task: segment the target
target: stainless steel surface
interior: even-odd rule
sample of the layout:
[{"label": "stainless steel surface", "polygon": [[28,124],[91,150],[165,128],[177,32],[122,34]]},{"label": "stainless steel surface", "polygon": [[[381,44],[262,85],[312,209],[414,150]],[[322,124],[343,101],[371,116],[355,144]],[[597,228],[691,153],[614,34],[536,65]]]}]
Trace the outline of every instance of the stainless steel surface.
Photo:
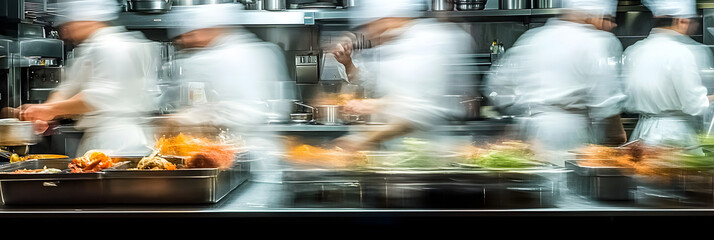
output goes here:
[{"label": "stainless steel surface", "polygon": [[450,11],[454,10],[454,1],[459,1],[457,0],[431,0],[431,10],[434,11]]},{"label": "stainless steel surface", "polygon": [[314,118],[316,123],[324,125],[337,125],[346,123],[344,116],[342,112],[343,106],[341,105],[316,105],[314,111]]},{"label": "stainless steel surface", "polygon": [[505,10],[510,9],[526,9],[530,8],[530,0],[499,0],[499,9]]},{"label": "stainless steel surface", "polygon": [[[104,202],[104,195],[102,183],[100,182],[101,173],[72,173],[66,172],[71,159],[59,159],[37,160],[33,159],[20,162],[12,163],[0,166],[0,193],[4,205],[34,205],[41,204],[45,205],[68,204],[99,204]],[[31,169],[41,169],[45,167],[65,170],[65,172],[59,173],[37,174],[18,174],[8,173],[16,170]]]},{"label": "stainless steel surface", "polygon": [[296,123],[309,123],[313,121],[313,114],[311,113],[292,113],[291,115],[290,113],[290,118],[291,122]]},{"label": "stainless steel surface", "polygon": [[[33,159],[0,166],[0,192],[4,204],[42,204],[46,205],[63,204],[174,204],[216,203],[249,178],[250,168],[250,156],[238,156],[233,166],[229,169],[203,168],[171,170],[131,170],[141,158],[137,157],[115,157],[118,162],[114,167],[93,173],[71,173],[67,171],[71,159]],[[15,170],[30,169],[41,169],[45,167],[63,170],[59,173],[37,174],[17,174],[9,173]],[[172,159],[178,163],[180,159]]]},{"label": "stainless steel surface", "polygon": [[295,75],[297,83],[317,83],[320,78],[319,73],[318,60],[318,56],[314,55],[300,55],[295,57]]},{"label": "stainless steel surface", "polygon": [[355,2],[358,0],[343,0],[343,5],[342,3],[343,8],[348,8],[355,7],[357,3]]},{"label": "stainless steel surface", "polygon": [[265,10],[265,5],[264,1],[266,0],[246,0],[244,5],[247,11],[248,10]]},{"label": "stainless steel surface", "polygon": [[264,9],[270,11],[279,11],[286,10],[286,0],[264,0]]},{"label": "stainless steel surface", "polygon": [[40,103],[45,101],[50,93],[61,83],[61,79],[62,67],[32,67],[30,68],[23,69],[23,82],[22,86],[23,90],[22,101],[28,103]]},{"label": "stainless steel surface", "polygon": [[620,200],[618,201],[633,200],[635,197],[635,190],[637,186],[633,177],[634,169],[618,167],[592,167],[579,165],[577,160],[567,160],[565,163],[565,168],[572,171],[567,174],[567,185],[570,190],[577,194],[596,200]]},{"label": "stainless steel surface", "polygon": [[14,118],[7,118],[3,119],[0,119],[0,146],[13,146],[30,145],[35,144],[41,140],[39,135],[35,134],[34,129],[32,122],[26,121],[20,121]]},{"label": "stainless steel surface", "polygon": [[533,0],[533,8],[542,9],[558,8],[562,8],[563,6],[562,0]]},{"label": "stainless steel surface", "polygon": [[290,99],[274,99],[266,101],[269,107],[269,122],[289,122],[291,119],[291,114],[296,112],[298,100]]},{"label": "stainless steel surface", "polygon": [[205,203],[215,203],[219,201],[239,185],[248,180],[250,169],[250,161],[238,159],[230,169],[205,168],[183,169],[162,171],[132,170],[141,158],[137,157],[129,157],[121,158],[117,157],[117,160],[125,163],[103,171],[102,179],[104,190],[105,203],[126,204],[138,203],[149,204],[182,204]]},{"label": "stainless steel surface", "polygon": [[173,0],[173,5],[176,6],[189,6],[196,5],[211,4],[230,3],[235,2],[235,0]]},{"label": "stainless steel surface", "polygon": [[[484,9],[487,3],[487,0],[454,0],[455,9],[461,11],[482,10]],[[489,0],[492,1],[496,1],[494,0]]]},{"label": "stainless steel surface", "polygon": [[167,12],[171,10],[173,4],[173,0],[127,0],[129,11],[134,11],[148,13],[163,13]]}]

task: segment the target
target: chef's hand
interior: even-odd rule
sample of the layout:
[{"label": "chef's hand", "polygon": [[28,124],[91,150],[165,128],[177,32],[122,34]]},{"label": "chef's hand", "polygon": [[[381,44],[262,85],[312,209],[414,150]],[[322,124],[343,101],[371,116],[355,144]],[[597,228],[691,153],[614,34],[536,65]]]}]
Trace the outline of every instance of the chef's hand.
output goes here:
[{"label": "chef's hand", "polygon": [[44,121],[49,121],[54,119],[57,115],[52,107],[42,104],[27,104],[27,105],[21,105],[20,119],[24,121],[33,121],[37,120]]},{"label": "chef's hand", "polygon": [[38,120],[36,120],[31,123],[33,123],[33,127],[35,134],[40,135],[45,133],[49,128],[49,123],[46,121]]},{"label": "chef's hand", "polygon": [[3,108],[0,114],[1,115],[0,118],[18,118],[19,120],[21,110],[17,108],[6,107],[4,108]]},{"label": "chef's hand", "polygon": [[332,52],[334,56],[337,61],[345,66],[353,66],[352,57],[352,45],[351,41],[346,41],[348,42],[339,43]]}]

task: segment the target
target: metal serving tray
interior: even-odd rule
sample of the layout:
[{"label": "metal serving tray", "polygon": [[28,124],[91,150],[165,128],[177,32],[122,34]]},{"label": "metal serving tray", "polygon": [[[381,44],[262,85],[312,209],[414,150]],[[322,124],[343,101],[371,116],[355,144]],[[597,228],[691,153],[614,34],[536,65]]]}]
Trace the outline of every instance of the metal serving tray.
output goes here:
[{"label": "metal serving tray", "polygon": [[563,171],[555,170],[550,172],[534,171],[493,171],[456,168],[452,169],[412,170],[400,169],[324,170],[324,169],[284,171],[283,180],[287,188],[295,194],[294,202],[299,202],[318,205],[327,203],[331,206],[335,205],[386,208],[499,208],[517,207],[532,208],[553,206],[558,194],[555,182],[548,174],[558,175]]},{"label": "metal serving tray", "polygon": [[[243,161],[238,157],[231,168],[223,170],[215,168],[191,168],[172,170],[139,170],[133,169],[142,157],[114,157],[115,161],[122,162],[114,167],[105,169],[102,177],[106,203],[122,204],[187,204],[216,203],[237,187],[248,179],[250,168],[249,162]],[[181,158],[170,158],[166,160],[179,164],[183,163]]]},{"label": "metal serving tray", "polygon": [[[25,161],[5,164],[0,166],[0,194],[2,197],[2,203],[7,205],[12,204],[41,204],[45,205],[62,204],[97,204],[104,203],[104,190],[101,180],[102,172],[90,173],[69,173],[68,165],[73,160],[69,159],[31,159]],[[25,169],[40,169],[45,167],[50,168],[56,168],[64,171],[58,173],[9,173],[13,171]]]},{"label": "metal serving tray", "polygon": [[[566,183],[569,189],[574,192],[580,195],[599,200],[633,200],[635,195],[635,191],[637,187],[633,175],[634,169],[618,167],[592,167],[579,165],[579,162],[584,160],[565,160],[565,168],[571,171],[567,173]],[[605,162],[610,160],[601,160]]]}]

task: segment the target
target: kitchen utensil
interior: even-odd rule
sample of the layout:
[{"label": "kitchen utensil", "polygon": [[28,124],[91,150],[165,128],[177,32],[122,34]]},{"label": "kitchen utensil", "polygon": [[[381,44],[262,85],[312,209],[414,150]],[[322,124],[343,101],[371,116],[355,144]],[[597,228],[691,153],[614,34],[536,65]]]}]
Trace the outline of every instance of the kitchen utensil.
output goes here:
[{"label": "kitchen utensil", "polygon": [[563,5],[562,0],[533,0],[533,8],[536,9],[542,9],[559,8],[563,7]]},{"label": "kitchen utensil", "polygon": [[265,0],[264,3],[264,8],[265,10],[274,11],[281,11],[286,9],[286,0]]},{"label": "kitchen utensil", "polygon": [[147,13],[164,13],[170,11],[174,0],[129,0],[127,3],[130,11],[142,12]]},{"label": "kitchen utensil", "polygon": [[499,0],[499,9],[504,9],[502,10],[509,9],[526,9],[530,8],[530,0]]},{"label": "kitchen utensil", "polygon": [[313,114],[311,113],[292,113],[291,115],[290,113],[291,122],[296,123],[308,123],[312,121],[313,119]]},{"label": "kitchen utensil", "polygon": [[7,118],[5,119],[0,119],[0,146],[14,146],[31,145],[36,143],[40,141],[40,136],[35,133],[32,123],[28,121],[21,121],[15,118]]},{"label": "kitchen utensil", "polygon": [[432,11],[452,11],[454,8],[454,0],[433,0],[431,1]]},{"label": "kitchen utensil", "polygon": [[487,0],[454,0],[454,5],[456,10],[461,11],[482,10],[484,9],[487,2]]},{"label": "kitchen utensil", "polygon": [[344,105],[319,105],[314,107],[314,118],[316,123],[326,125],[337,125],[345,123],[345,120],[342,111]]}]

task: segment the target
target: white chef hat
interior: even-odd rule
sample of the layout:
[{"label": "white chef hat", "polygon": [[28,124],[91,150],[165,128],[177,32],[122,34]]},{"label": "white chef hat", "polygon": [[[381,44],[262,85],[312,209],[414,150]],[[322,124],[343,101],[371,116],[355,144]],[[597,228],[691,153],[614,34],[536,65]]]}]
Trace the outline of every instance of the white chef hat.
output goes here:
[{"label": "white chef hat", "polygon": [[221,4],[212,4],[198,5],[184,9],[178,9],[171,13],[178,16],[180,26],[176,28],[167,29],[168,37],[173,38],[188,32],[199,29],[233,25],[237,23],[240,18],[240,13],[245,7],[239,3],[225,3]]},{"label": "white chef hat", "polygon": [[121,8],[117,0],[58,0],[56,4],[57,12],[53,23],[55,27],[65,23],[75,21],[110,21],[118,18],[118,15]]},{"label": "white chef hat", "polygon": [[613,16],[616,14],[617,6],[617,0],[564,0],[564,8],[576,11],[598,16]]},{"label": "white chef hat", "polygon": [[358,0],[355,7],[350,8],[350,22],[353,27],[357,27],[382,18],[393,17],[406,17],[410,18],[421,17],[425,13],[426,7],[426,0],[386,0],[388,1],[380,0]]},{"label": "white chef hat", "polygon": [[642,4],[648,7],[655,17],[661,17],[665,16],[686,18],[693,17],[697,15],[696,4],[695,0],[644,0]]}]

